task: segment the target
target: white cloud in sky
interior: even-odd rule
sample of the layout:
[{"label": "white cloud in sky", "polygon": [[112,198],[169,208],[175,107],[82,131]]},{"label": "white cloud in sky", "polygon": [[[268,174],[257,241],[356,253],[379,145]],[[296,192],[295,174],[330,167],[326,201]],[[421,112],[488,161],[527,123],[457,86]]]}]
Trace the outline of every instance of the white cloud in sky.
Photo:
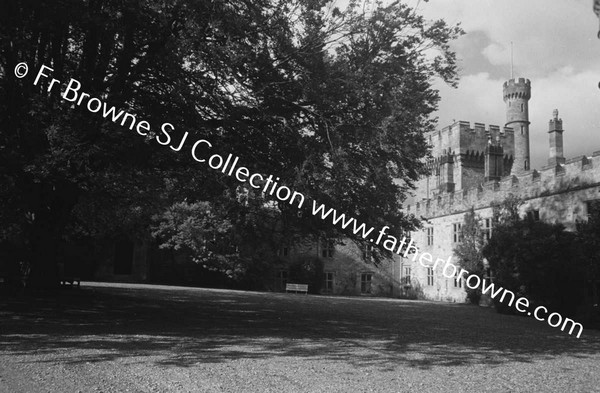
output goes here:
[{"label": "white cloud in sky", "polygon": [[600,41],[596,37],[598,29],[598,20],[592,11],[592,2],[587,0],[505,0],[501,1],[483,0],[432,0],[427,3],[420,3],[419,8],[426,17],[433,19],[443,19],[452,24],[460,22],[467,34],[452,45],[461,60],[461,78],[458,89],[453,89],[441,82],[435,82],[442,98],[437,114],[441,128],[456,120],[463,120],[503,126],[505,119],[505,105],[502,99],[502,83],[510,77],[510,42],[514,42],[514,68],[516,77],[527,77],[532,82],[532,97],[530,101],[530,139],[533,168],[539,168],[546,164],[548,155],[548,122],[557,107],[563,120],[565,153],[567,158],[600,150],[600,91],[597,86],[600,78]]},{"label": "white cloud in sky", "polygon": [[507,46],[503,46],[496,43],[492,43],[485,48],[482,53],[488,60],[491,64],[496,65],[501,65],[506,64],[506,60],[510,55],[510,50]]},{"label": "white cloud in sky", "polygon": [[[533,167],[540,168],[546,164],[548,156],[548,122],[551,118],[553,109],[559,109],[559,117],[563,119],[565,156],[571,157],[585,154],[589,155],[594,151],[600,150],[600,117],[596,108],[600,108],[600,93],[597,88],[598,74],[594,72],[573,73],[571,69],[565,68],[544,78],[532,80],[532,97],[530,101],[530,145]],[[440,127],[450,124],[454,120],[463,120],[503,126],[505,119],[505,105],[502,98],[502,85],[504,80],[491,78],[487,72],[463,77],[459,89],[453,89],[442,83],[438,84],[442,100],[439,107]],[[582,102],[582,96],[591,98]]]}]

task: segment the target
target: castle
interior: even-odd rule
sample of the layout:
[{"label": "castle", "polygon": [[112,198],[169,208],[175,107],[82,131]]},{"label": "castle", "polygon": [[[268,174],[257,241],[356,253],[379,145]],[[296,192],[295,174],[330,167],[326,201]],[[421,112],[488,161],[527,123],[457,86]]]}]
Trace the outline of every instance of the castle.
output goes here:
[{"label": "castle", "polygon": [[[484,234],[488,239],[492,234],[492,203],[502,201],[511,194],[522,199],[521,213],[537,220],[562,223],[567,229],[573,230],[577,221],[586,219],[593,201],[600,200],[600,150],[591,155],[565,159],[563,152],[563,122],[559,117],[558,110],[554,110],[547,131],[549,138],[549,156],[547,165],[539,170],[530,168],[529,121],[529,101],[531,97],[531,84],[528,79],[519,78],[509,80],[503,84],[503,98],[506,105],[506,122],[503,127],[462,121],[425,135],[431,147],[431,159],[428,163],[428,175],[418,181],[412,196],[405,203],[406,212],[422,219],[425,224],[422,230],[410,234],[421,251],[445,260],[453,255],[453,250],[462,239],[462,225],[465,213],[473,208],[480,218]],[[416,261],[397,255],[376,267],[369,263],[370,249],[361,250],[349,242],[344,245],[335,245],[324,241],[307,248],[284,251],[282,255],[292,260],[313,255],[324,260],[324,280],[321,293],[399,296],[412,292],[417,296],[433,300],[464,302],[466,297],[462,280],[443,277],[441,269],[425,268]],[[287,278],[285,269],[277,273],[275,288],[282,288]]]},{"label": "castle", "polygon": [[[506,124],[502,127],[475,123],[472,128],[469,122],[460,121],[427,135],[432,151],[433,158],[429,164],[429,175],[419,181],[413,197],[407,202],[406,211],[427,220],[423,230],[413,234],[420,247],[435,256],[448,257],[462,237],[461,228],[465,212],[472,208],[483,219],[481,223],[486,237],[491,236],[492,203],[504,200],[511,193],[524,201],[520,212],[538,220],[561,223],[568,229],[574,229],[576,222],[587,218],[593,201],[600,200],[600,150],[590,155],[566,159],[563,154],[563,123],[555,109],[548,125],[549,155],[547,165],[538,170],[530,169],[529,122],[528,107],[531,96],[531,82],[525,78],[507,80],[503,86],[503,98],[506,105]],[[412,284],[419,283],[425,297],[437,300],[463,301],[465,296],[462,282],[446,278],[439,273],[423,267],[409,260],[400,260],[401,271],[410,271]]]},{"label": "castle", "polygon": [[[600,200],[600,150],[591,155],[565,159],[563,152],[563,123],[555,109],[548,125],[549,156],[547,165],[538,170],[530,169],[529,122],[529,101],[531,97],[531,82],[520,78],[507,81],[503,86],[503,98],[506,105],[506,122],[503,127],[461,121],[425,135],[431,147],[431,158],[428,164],[428,174],[418,181],[412,196],[405,203],[406,212],[424,220],[424,228],[410,235],[421,251],[445,260],[453,255],[453,250],[462,239],[462,225],[465,213],[473,208],[480,218],[486,238],[492,235],[492,203],[503,201],[510,193],[522,199],[521,213],[546,222],[560,222],[568,229],[574,229],[576,222],[587,218],[594,201]],[[444,277],[440,269],[425,268],[416,261],[397,255],[375,266],[371,260],[372,248],[359,249],[354,243],[347,241],[340,245],[326,238],[314,244],[292,245],[280,248],[279,257],[284,263],[264,278],[266,290],[283,291],[288,281],[296,280],[291,273],[292,265],[319,258],[323,263],[323,279],[319,286],[321,293],[374,296],[411,296],[443,301],[464,302],[466,297],[464,283],[456,279]],[[128,245],[124,248],[116,245],[113,258],[107,257],[107,262],[96,268],[95,276],[99,279],[144,281],[152,276],[156,276],[151,259],[169,259],[164,256],[151,258],[145,245]],[[184,276],[194,275],[186,270]],[[167,269],[174,270],[171,263]]]}]

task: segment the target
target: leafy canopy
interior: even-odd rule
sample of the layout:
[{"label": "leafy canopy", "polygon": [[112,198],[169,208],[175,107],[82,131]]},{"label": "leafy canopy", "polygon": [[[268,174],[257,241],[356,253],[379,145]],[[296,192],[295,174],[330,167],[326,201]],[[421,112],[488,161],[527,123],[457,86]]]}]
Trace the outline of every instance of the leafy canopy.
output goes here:
[{"label": "leafy canopy", "polygon": [[[177,153],[152,141],[164,121],[174,124],[173,145],[189,133],[188,140],[209,139],[218,153],[231,153],[253,172],[276,175],[289,187],[373,226],[389,225],[397,233],[417,228],[419,221],[401,210],[406,193],[423,172],[427,146],[422,134],[435,126],[431,117],[439,98],[431,83],[437,76],[451,84],[456,84],[456,59],[448,44],[463,31],[442,21],[429,22],[402,2],[362,4],[353,0],[343,11],[322,0],[258,0],[164,1],[136,0],[52,1],[10,0],[2,3],[0,13],[0,165],[2,239],[29,244],[34,264],[51,263],[58,251],[56,244],[82,237],[109,237],[122,232],[139,237],[147,236],[154,217],[164,217],[155,232],[166,246],[178,246],[172,239],[186,237],[192,250],[209,235],[193,226],[204,227],[210,219],[228,220],[222,229],[236,242],[273,245],[282,239],[304,238],[316,235],[345,236],[306,212],[300,215],[294,208],[250,193],[250,197],[267,205],[247,204],[238,198],[240,183],[192,160],[186,147]],[[48,79],[34,87],[32,77],[43,63],[55,69],[51,76],[65,83],[72,77],[80,81],[84,91],[150,122],[151,136],[146,139],[81,107],[71,107],[58,97],[59,92],[46,93]],[[26,60],[32,72],[20,81],[11,75],[16,63]],[[187,211],[193,218],[187,225],[174,224],[172,214]],[[266,216],[275,218],[253,226],[249,221]],[[215,212],[205,215],[201,211],[206,205]]]}]

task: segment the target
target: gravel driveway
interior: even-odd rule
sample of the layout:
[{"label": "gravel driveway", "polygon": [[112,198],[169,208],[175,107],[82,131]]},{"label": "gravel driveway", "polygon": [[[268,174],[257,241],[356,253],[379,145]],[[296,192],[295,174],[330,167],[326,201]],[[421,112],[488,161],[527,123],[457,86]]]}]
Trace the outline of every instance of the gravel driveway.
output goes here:
[{"label": "gravel driveway", "polygon": [[124,284],[82,283],[81,289],[65,290],[58,296],[44,299],[18,298],[0,299],[0,392],[352,392],[600,392],[600,332],[586,329],[579,339],[530,318],[500,315],[492,310],[465,305],[384,299],[334,297]]}]

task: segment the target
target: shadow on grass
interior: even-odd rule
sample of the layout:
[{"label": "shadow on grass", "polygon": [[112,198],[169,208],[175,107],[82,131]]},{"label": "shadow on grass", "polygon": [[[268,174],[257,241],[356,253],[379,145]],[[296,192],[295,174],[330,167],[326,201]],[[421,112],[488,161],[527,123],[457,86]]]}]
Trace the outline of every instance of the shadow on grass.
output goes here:
[{"label": "shadow on grass", "polygon": [[98,287],[64,292],[52,298],[38,298],[0,299],[0,353],[16,356],[30,354],[36,363],[35,354],[52,354],[51,362],[70,363],[86,363],[105,362],[126,358],[131,362],[152,362],[165,366],[187,367],[200,363],[217,363],[237,359],[261,359],[272,358],[283,361],[288,357],[310,357],[324,361],[345,362],[357,367],[376,367],[383,370],[395,370],[399,365],[426,369],[436,366],[461,366],[473,364],[499,365],[508,362],[529,362],[539,359],[563,356],[590,357],[600,355],[600,333],[586,330],[580,339],[529,318],[498,315],[493,310],[461,305],[370,299],[360,299],[208,290]]}]

